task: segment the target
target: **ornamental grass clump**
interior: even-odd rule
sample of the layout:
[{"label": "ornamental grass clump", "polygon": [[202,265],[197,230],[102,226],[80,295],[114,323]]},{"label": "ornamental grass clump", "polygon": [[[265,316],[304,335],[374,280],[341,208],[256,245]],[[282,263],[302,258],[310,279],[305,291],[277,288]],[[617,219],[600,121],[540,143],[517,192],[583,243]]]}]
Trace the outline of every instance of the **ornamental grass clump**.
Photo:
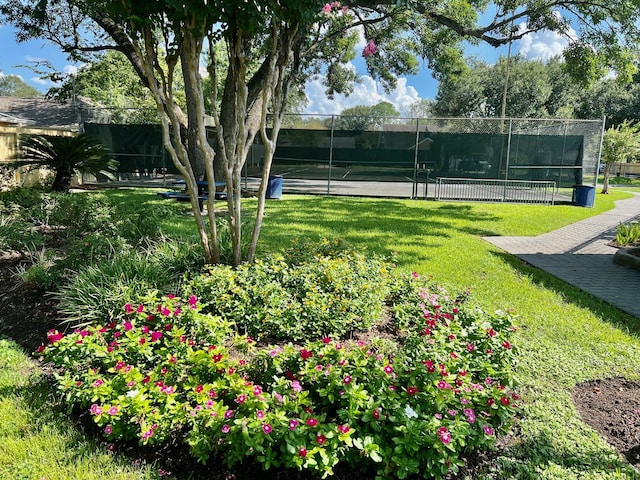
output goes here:
[{"label": "ornamental grass clump", "polygon": [[378,478],[401,478],[420,473],[426,478],[441,478],[458,470],[463,453],[492,447],[497,435],[506,431],[518,410],[519,397],[514,389],[514,356],[512,315],[505,313],[488,314],[475,307],[467,296],[453,297],[418,275],[396,278],[401,288],[387,299],[391,310],[401,303],[403,338],[383,340],[374,336],[348,339],[326,335],[300,342],[261,343],[248,336],[237,334],[236,325],[222,316],[203,312],[202,305],[209,302],[192,293],[158,298],[151,295],[124,305],[109,323],[88,325],[69,334],[49,331],[48,344],[37,351],[56,366],[56,381],[68,402],[89,414],[109,441],[137,439],[143,446],[182,439],[190,448],[192,455],[201,462],[225,462],[229,467],[250,458],[267,469],[276,467],[306,470],[328,477],[338,465]]}]

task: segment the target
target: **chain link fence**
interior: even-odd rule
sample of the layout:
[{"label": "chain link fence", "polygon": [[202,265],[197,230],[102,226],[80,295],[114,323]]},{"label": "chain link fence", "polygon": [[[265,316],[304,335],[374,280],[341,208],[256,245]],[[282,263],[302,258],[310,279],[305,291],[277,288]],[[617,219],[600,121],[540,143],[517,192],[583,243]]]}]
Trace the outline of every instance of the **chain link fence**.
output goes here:
[{"label": "chain link fence", "polygon": [[[603,120],[448,118],[392,118],[303,115],[291,115],[286,118],[278,139],[271,174],[282,177],[284,192],[422,198],[435,195],[435,180],[443,177],[487,180],[553,182],[559,190],[572,188],[576,185],[596,185],[603,131]],[[148,183],[177,173],[162,146],[160,128],[156,125],[121,125],[85,123],[84,130],[96,136],[109,147],[120,162],[119,180],[123,182]],[[246,186],[250,188],[260,176],[264,157],[264,149],[258,136],[249,153],[244,171]],[[209,133],[210,142],[214,141],[215,135],[212,129]]]}]

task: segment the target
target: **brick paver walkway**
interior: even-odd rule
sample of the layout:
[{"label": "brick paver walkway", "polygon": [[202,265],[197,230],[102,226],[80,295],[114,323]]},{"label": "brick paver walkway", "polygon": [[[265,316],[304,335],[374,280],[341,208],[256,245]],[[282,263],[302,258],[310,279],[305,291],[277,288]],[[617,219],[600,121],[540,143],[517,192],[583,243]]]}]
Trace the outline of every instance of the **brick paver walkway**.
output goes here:
[{"label": "brick paver walkway", "polygon": [[533,265],[635,316],[640,318],[640,271],[613,263],[613,256],[617,249],[606,244],[615,237],[617,226],[640,216],[640,195],[629,199],[616,202],[615,208],[607,212],[535,237],[484,237],[487,241]]}]

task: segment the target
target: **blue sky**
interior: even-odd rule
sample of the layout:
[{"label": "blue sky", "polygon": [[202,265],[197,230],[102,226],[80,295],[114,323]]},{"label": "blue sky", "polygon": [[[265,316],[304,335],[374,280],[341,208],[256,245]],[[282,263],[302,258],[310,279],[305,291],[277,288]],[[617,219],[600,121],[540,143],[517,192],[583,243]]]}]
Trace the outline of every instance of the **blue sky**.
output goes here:
[{"label": "blue sky", "polygon": [[[361,81],[350,96],[337,95],[331,102],[325,98],[324,89],[321,84],[322,78],[312,78],[307,83],[306,91],[310,101],[304,113],[329,114],[336,114],[347,108],[357,105],[373,105],[382,101],[390,101],[402,113],[410,104],[422,98],[434,98],[437,91],[437,84],[426,67],[422,68],[418,75],[408,76],[399,79],[398,86],[393,92],[386,93],[379,84],[366,74],[363,58],[359,58],[354,61],[354,67],[361,76]],[[39,60],[48,60],[60,71],[71,73],[80,66],[70,62],[58,47],[42,40],[34,40],[20,44],[16,43],[12,27],[0,24],[0,44],[2,48],[0,55],[0,73],[5,75],[14,74],[18,75],[26,82],[44,92],[53,85],[50,81],[39,79],[33,71],[19,65],[29,65],[30,61]],[[560,53],[566,41],[555,34],[547,32],[541,32],[514,43],[512,49],[512,54],[520,53],[527,58],[547,59]],[[495,48],[485,44],[479,46],[469,47],[465,52],[489,63],[495,62],[500,55],[507,56],[507,46]],[[365,47],[363,38],[361,48]]]}]

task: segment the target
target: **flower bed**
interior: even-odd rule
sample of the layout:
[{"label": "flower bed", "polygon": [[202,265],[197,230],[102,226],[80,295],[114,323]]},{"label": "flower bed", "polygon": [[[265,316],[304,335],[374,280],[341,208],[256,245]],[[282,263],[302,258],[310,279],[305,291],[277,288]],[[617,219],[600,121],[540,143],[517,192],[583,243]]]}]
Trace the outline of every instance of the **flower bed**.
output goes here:
[{"label": "flower bed", "polygon": [[105,325],[90,325],[68,334],[49,331],[48,344],[37,351],[57,367],[56,379],[68,402],[88,411],[109,440],[134,439],[149,445],[182,438],[199,461],[224,461],[229,467],[251,456],[266,468],[279,467],[309,470],[327,476],[340,463],[385,477],[401,478],[418,473],[437,479],[458,469],[461,453],[490,447],[498,434],[507,430],[518,409],[518,396],[514,390],[514,357],[512,316],[506,313],[489,314],[477,308],[467,296],[452,297],[419,275],[398,276],[386,300],[392,319],[386,324],[394,339],[368,335],[368,340],[347,340],[326,335],[300,343],[259,344],[249,336],[238,334],[231,319],[201,312],[204,301],[192,294],[156,298],[152,295],[124,305],[118,319]]}]

